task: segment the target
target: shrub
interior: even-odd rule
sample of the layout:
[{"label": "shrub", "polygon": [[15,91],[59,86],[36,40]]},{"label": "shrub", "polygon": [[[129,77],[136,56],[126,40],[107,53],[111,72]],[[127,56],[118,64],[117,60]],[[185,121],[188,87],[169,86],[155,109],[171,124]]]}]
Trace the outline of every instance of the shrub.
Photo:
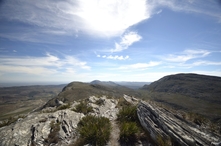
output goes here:
[{"label": "shrub", "polygon": [[188,114],[190,121],[191,121],[200,126],[203,124],[207,123],[208,121],[208,119],[207,119],[203,116],[199,114],[195,113],[188,113]]},{"label": "shrub", "polygon": [[101,99],[99,99],[94,103],[100,106],[104,104],[104,101]]},{"label": "shrub", "polygon": [[60,125],[59,121],[58,123],[55,123],[55,121],[52,121],[50,124],[51,129],[47,139],[45,139],[45,142],[49,145],[53,143],[58,143],[59,141],[59,137]]},{"label": "shrub", "polygon": [[118,116],[118,121],[123,122],[127,122],[125,121],[130,122],[128,121],[132,122],[136,122],[138,121],[137,112],[136,114],[137,108],[136,106],[123,106],[121,110],[119,112],[117,116]]},{"label": "shrub", "polygon": [[62,110],[70,108],[70,103],[62,105],[61,104],[58,108],[57,106],[57,110]]},{"label": "shrub", "polygon": [[132,105],[128,106],[123,106],[119,112],[117,116],[118,116],[118,120],[120,128],[120,140],[123,145],[131,144],[135,144],[142,130],[142,129],[140,125],[139,120],[137,116],[137,107]]},{"label": "shrub", "polygon": [[121,124],[120,127],[120,140],[124,141],[125,142],[129,142],[129,143],[137,141],[136,140],[136,132],[137,134],[139,130],[136,123],[134,122],[125,122]]},{"label": "shrub", "polygon": [[[171,144],[169,143],[171,143],[168,139],[164,139],[162,136],[158,135],[156,141],[157,145],[160,146],[170,146]],[[174,145],[178,145],[180,144],[176,144]]]},{"label": "shrub", "polygon": [[120,108],[118,107],[131,106],[131,103],[127,102],[123,97],[121,98],[119,98],[117,107]]},{"label": "shrub", "polygon": [[108,141],[110,137],[111,124],[110,123],[109,119],[104,117],[97,117],[90,115],[83,117],[81,121],[78,124],[78,126],[77,131],[78,131],[80,135],[80,139],[85,141],[82,143],[87,144],[89,144],[88,143],[93,145],[104,146]]},{"label": "shrub", "polygon": [[5,120],[0,123],[0,128],[6,126],[7,126],[15,122],[20,118],[24,118],[27,116],[23,115],[18,115],[20,116],[10,117],[9,118]]},{"label": "shrub", "polygon": [[92,107],[88,107],[86,103],[85,102],[81,102],[77,105],[76,106],[74,110],[73,108],[73,111],[78,112],[85,114],[86,114],[93,111],[93,108]]}]

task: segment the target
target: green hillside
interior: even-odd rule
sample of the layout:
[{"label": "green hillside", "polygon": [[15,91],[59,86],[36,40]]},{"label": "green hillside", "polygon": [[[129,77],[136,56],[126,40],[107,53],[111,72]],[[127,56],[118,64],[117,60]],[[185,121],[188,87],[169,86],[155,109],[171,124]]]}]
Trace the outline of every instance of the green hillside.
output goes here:
[{"label": "green hillside", "polygon": [[191,112],[198,113],[211,119],[215,121],[221,121],[221,77],[210,76],[194,74],[178,74],[166,76],[154,82],[149,85],[145,85],[140,92],[145,99],[151,99],[168,105],[174,108],[179,109],[185,110]]}]

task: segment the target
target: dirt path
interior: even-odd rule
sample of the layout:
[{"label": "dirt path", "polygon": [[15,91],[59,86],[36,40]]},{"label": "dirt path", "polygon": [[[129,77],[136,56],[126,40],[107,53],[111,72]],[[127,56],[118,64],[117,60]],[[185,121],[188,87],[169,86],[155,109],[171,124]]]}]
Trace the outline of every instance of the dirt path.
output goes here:
[{"label": "dirt path", "polygon": [[120,143],[118,142],[119,138],[120,130],[118,124],[117,125],[116,121],[111,121],[112,130],[111,131],[110,141],[108,142],[108,146],[120,146]]}]

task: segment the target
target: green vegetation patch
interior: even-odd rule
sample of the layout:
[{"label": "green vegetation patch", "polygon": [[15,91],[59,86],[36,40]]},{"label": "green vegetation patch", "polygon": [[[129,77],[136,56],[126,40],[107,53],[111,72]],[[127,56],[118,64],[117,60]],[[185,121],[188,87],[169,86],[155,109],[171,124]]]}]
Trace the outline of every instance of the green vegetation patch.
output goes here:
[{"label": "green vegetation patch", "polygon": [[59,121],[57,124],[55,121],[52,121],[50,124],[51,129],[47,139],[45,139],[45,142],[49,145],[53,143],[55,143],[55,144],[59,142],[59,137],[60,125]]},{"label": "green vegetation patch", "polygon": [[129,144],[134,143],[136,142],[138,138],[142,131],[142,127],[140,125],[139,120],[137,116],[137,107],[132,105],[128,106],[123,106],[119,112],[118,115],[118,119],[117,119],[119,123],[120,131],[120,139],[121,143]]},{"label": "green vegetation patch", "polygon": [[127,106],[131,106],[131,103],[127,102],[122,96],[121,98],[119,98],[117,107],[119,108],[122,107]]},{"label": "green vegetation patch", "polygon": [[136,133],[140,132],[139,131],[139,129],[136,123],[134,122],[123,122],[120,126],[120,139],[126,142],[135,141],[136,141]]},{"label": "green vegetation patch", "polygon": [[104,146],[109,141],[111,128],[111,124],[108,118],[102,117],[97,117],[90,115],[86,115],[88,116],[83,117],[81,121],[78,123],[78,127],[77,129],[78,133],[79,131],[80,137],[79,141],[84,144],[90,144],[98,146]]},{"label": "green vegetation patch", "polygon": [[76,106],[73,110],[73,111],[81,113],[86,114],[93,111],[93,108],[88,106],[87,107],[87,103],[83,101],[82,101],[77,105]]},{"label": "green vegetation patch", "polygon": [[121,110],[119,112],[117,116],[118,116],[118,121],[123,122],[129,122],[129,121],[133,122],[137,122],[138,120],[137,114],[136,110],[137,112],[137,107],[135,106],[130,105],[132,106],[123,106]]},{"label": "green vegetation patch", "polygon": [[57,110],[62,110],[70,108],[70,103],[62,105],[61,104],[58,108],[57,106]]},{"label": "green vegetation patch", "polygon": [[20,118],[24,118],[27,116],[23,115],[18,115],[20,116],[10,117],[9,118],[5,120],[0,123],[0,128],[6,126],[7,126],[15,122]]}]

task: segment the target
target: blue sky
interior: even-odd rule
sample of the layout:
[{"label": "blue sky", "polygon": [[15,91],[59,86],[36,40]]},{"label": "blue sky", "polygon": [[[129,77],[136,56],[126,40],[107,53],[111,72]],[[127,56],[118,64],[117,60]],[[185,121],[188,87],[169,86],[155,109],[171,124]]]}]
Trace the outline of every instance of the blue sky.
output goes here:
[{"label": "blue sky", "polygon": [[221,4],[219,0],[132,0],[65,0],[61,1],[53,0],[43,0],[39,1],[31,0],[4,0],[0,2],[0,81],[5,83],[22,82],[34,83],[39,82],[54,82],[67,83],[73,81],[82,81],[86,82],[98,79],[104,81],[154,81],[166,75],[181,73],[194,73],[210,75],[221,76]]}]

